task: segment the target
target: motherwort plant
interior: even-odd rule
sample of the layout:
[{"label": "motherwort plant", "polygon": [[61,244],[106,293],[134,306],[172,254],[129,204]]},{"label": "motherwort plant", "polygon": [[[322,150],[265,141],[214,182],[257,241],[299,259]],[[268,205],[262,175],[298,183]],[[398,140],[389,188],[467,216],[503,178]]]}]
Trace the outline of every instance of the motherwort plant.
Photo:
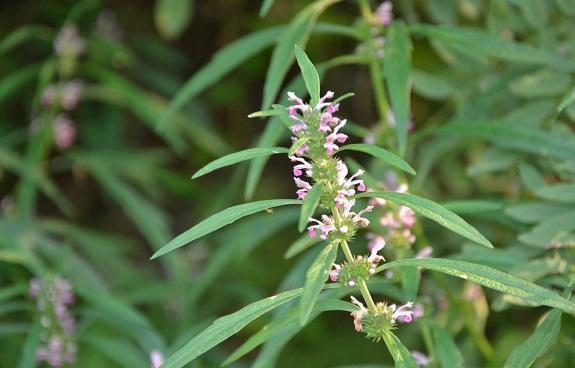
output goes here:
[{"label": "motherwort plant", "polygon": [[[361,177],[363,170],[358,170],[354,175],[349,175],[349,170],[346,164],[334,155],[340,145],[346,142],[349,137],[340,131],[346,124],[346,119],[340,119],[334,115],[339,109],[339,104],[328,102],[335,94],[329,90],[313,107],[306,103],[292,92],[288,92],[289,100],[295,103],[287,109],[289,116],[293,123],[290,128],[293,135],[290,160],[295,163],[293,170],[294,180],[298,188],[297,195],[299,199],[305,199],[314,186],[319,194],[319,206],[330,213],[321,215],[321,219],[309,218],[308,232],[310,237],[318,236],[329,243],[341,248],[346,258],[346,262],[342,264],[334,264],[329,276],[332,281],[339,281],[346,287],[359,287],[368,308],[352,296],[352,301],[360,309],[352,313],[356,331],[365,331],[367,335],[375,340],[380,340],[392,329],[397,321],[408,323],[412,321],[411,301],[399,307],[394,304],[389,306],[385,303],[375,303],[365,282],[376,272],[376,267],[384,258],[377,253],[384,247],[385,242],[380,241],[373,245],[369,256],[354,256],[348,244],[360,228],[366,228],[369,224],[369,220],[363,216],[374,209],[372,205],[356,212],[355,191],[366,192],[366,187]],[[308,59],[300,53],[301,64],[305,63]]]},{"label": "motherwort plant", "polygon": [[[429,218],[444,227],[479,244],[490,247],[491,243],[476,230],[457,215],[436,203],[408,193],[406,183],[396,187],[384,186],[387,191],[379,191],[380,187],[367,188],[367,172],[360,168],[351,169],[339,155],[343,151],[355,151],[370,155],[396,170],[415,174],[410,165],[397,155],[374,144],[346,144],[349,137],[344,131],[347,121],[337,116],[342,100],[354,94],[350,94],[334,99],[334,93],[330,91],[321,96],[318,72],[302,49],[296,45],[294,51],[310,100],[309,104],[293,92],[287,92],[289,106],[273,105],[271,109],[254,113],[249,117],[270,117],[287,128],[291,134],[291,147],[263,147],[251,148],[222,157],[201,168],[193,177],[197,178],[217,169],[244,161],[276,154],[286,154],[293,165],[293,180],[296,188],[295,199],[262,200],[230,207],[202,221],[177,237],[156,252],[152,258],[156,258],[187,244],[243,217],[262,211],[274,214],[271,208],[287,205],[301,205],[298,228],[301,233],[307,228],[307,237],[298,242],[298,252],[321,242],[322,247],[306,272],[302,288],[286,291],[254,303],[230,315],[220,318],[168,358],[163,367],[181,367],[228,338],[258,317],[280,306],[285,305],[275,320],[229,357],[226,363],[235,361],[259,345],[288,330],[294,334],[322,311],[345,311],[351,313],[355,329],[374,341],[383,340],[398,366],[414,367],[429,364],[431,358],[418,351],[410,352],[395,334],[398,324],[410,323],[423,316],[422,305],[415,302],[419,285],[419,268],[425,267],[482,283],[497,290],[502,284],[495,284],[480,276],[492,271],[477,270],[465,262],[429,258],[432,249],[427,246],[414,255],[411,248],[415,241],[416,214]],[[398,266],[410,266],[398,270],[406,290],[396,303],[375,300],[373,294],[382,294],[381,289],[374,288],[373,278],[377,273]],[[350,245],[366,229],[366,254],[353,255]],[[389,245],[396,260],[383,264],[382,250]],[[356,292],[363,297],[350,296],[351,303],[337,299]],[[345,259],[337,261],[340,248]],[[429,327],[422,327],[422,334],[429,334]],[[299,304],[287,303],[299,298]],[[434,347],[426,342],[429,352]]]}]

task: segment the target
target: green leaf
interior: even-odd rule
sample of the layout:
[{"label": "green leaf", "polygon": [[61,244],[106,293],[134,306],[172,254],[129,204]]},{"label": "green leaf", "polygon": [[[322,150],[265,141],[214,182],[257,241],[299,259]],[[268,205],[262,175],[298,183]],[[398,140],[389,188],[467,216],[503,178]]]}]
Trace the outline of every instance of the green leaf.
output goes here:
[{"label": "green leaf", "polygon": [[410,84],[411,62],[411,54],[412,46],[408,29],[404,22],[396,20],[388,30],[385,45],[385,57],[383,63],[383,70],[396,123],[396,136],[400,155],[403,156],[405,152],[407,144],[407,133],[410,110]]},{"label": "green leaf", "polygon": [[313,214],[315,210],[319,203],[322,193],[323,185],[316,183],[312,188],[307,194],[303,202],[301,210],[298,225],[298,229],[301,233],[305,228],[310,218]]},{"label": "green leaf", "polygon": [[84,342],[97,349],[101,354],[120,366],[125,368],[144,367],[148,364],[148,357],[131,343],[123,339],[100,335],[87,335],[82,340]]},{"label": "green leaf", "polygon": [[303,203],[299,200],[285,199],[276,199],[274,200],[265,200],[238,205],[228,208],[209,217],[178,236],[158,250],[150,259],[154,259],[191,242],[236,221],[241,218],[266,209],[285,205],[298,204]]},{"label": "green leaf", "polygon": [[463,367],[464,360],[455,342],[448,332],[443,328],[436,324],[432,324],[431,326],[434,342],[435,340],[436,351],[436,355],[442,368],[454,368]]},{"label": "green leaf", "polygon": [[537,358],[547,351],[554,343],[559,333],[561,324],[561,310],[555,309],[545,314],[541,320],[534,332],[525,342],[514,349],[509,356],[505,364],[504,368],[513,368],[518,367],[527,368],[531,366]]},{"label": "green leaf", "polygon": [[293,49],[295,44],[304,47],[318,17],[327,7],[337,0],[320,0],[309,5],[296,15],[279,37],[277,44],[273,52],[270,64],[267,70],[263,93],[263,98],[262,109],[268,109],[275,100],[286,75],[294,60],[294,56]]},{"label": "green leaf", "polygon": [[524,186],[528,191],[535,192],[545,185],[545,179],[543,175],[534,167],[523,161],[519,168],[519,174],[521,181]]},{"label": "green leaf", "polygon": [[311,237],[307,234],[304,234],[290,245],[287,250],[284,256],[285,259],[289,259],[321,241],[320,237]]},{"label": "green leaf", "polygon": [[25,25],[13,31],[3,38],[0,42],[0,55],[1,55],[16,47],[25,42],[31,39],[37,38],[46,41],[52,41],[54,34],[54,30],[50,27],[35,25]]},{"label": "green leaf", "polygon": [[[294,328],[299,328],[298,323],[299,309],[293,309],[288,313],[266,325],[258,332],[254,335],[231,354],[222,365],[228,365],[239,359],[257,347],[270,339]],[[314,314],[329,311],[343,311],[352,312],[358,309],[350,303],[335,299],[325,299],[323,300],[318,300],[314,309]]]},{"label": "green leaf", "polygon": [[302,76],[304,80],[306,87],[311,98],[311,105],[314,106],[319,102],[320,96],[320,81],[318,73],[313,64],[308,57],[304,51],[296,44],[294,47],[294,51],[298,65],[301,71]]},{"label": "green leaf", "polygon": [[524,75],[510,83],[509,88],[514,95],[525,98],[534,98],[560,95],[570,86],[570,76],[568,73],[550,69],[544,69]]},{"label": "green leaf", "polygon": [[575,70],[575,65],[572,60],[553,54],[545,50],[536,48],[526,44],[503,40],[500,36],[477,29],[473,28],[450,26],[435,26],[419,24],[411,27],[412,33],[423,35],[439,41],[463,53],[474,56],[483,55],[513,62],[519,62],[552,66],[562,70],[571,71]]},{"label": "green leaf", "polygon": [[175,116],[176,112],[180,110],[192,99],[207,88],[214,84],[239,65],[276,41],[278,37],[283,31],[283,27],[273,27],[252,33],[228,45],[215,53],[209,63],[204,66],[192,76],[178,92],[177,92],[161,120],[160,126],[163,126]]},{"label": "green leaf", "polygon": [[503,210],[504,206],[502,202],[495,201],[479,200],[460,200],[456,201],[453,201],[441,203],[445,208],[458,214],[472,214],[488,212],[494,212]]},{"label": "green leaf", "polygon": [[108,164],[102,159],[95,156],[83,155],[76,155],[75,157],[79,163],[88,167],[91,173],[108,194],[118,203],[134,223],[149,243],[156,249],[169,239],[169,226],[168,219],[165,213],[145,198],[134,188],[113,172]]},{"label": "green leaf", "polygon": [[384,161],[389,164],[406,172],[414,175],[416,174],[415,170],[406,162],[401,158],[393,153],[383,148],[374,145],[366,144],[351,144],[340,147],[339,151],[349,150],[361,152],[369,154]]},{"label": "green leaf", "polygon": [[264,17],[266,16],[273,5],[275,0],[263,0],[262,5],[260,9],[259,15],[260,17]]},{"label": "green leaf", "polygon": [[474,123],[466,122],[456,123],[452,123],[437,129],[437,133],[443,135],[453,135],[471,138],[479,138],[487,140],[501,147],[542,156],[560,159],[566,159],[575,158],[575,145],[562,138],[540,130],[505,124],[494,122],[478,122]]},{"label": "green leaf", "polygon": [[234,313],[228,315],[217,319],[206,329],[194,337],[185,345],[168,358],[166,362],[162,365],[162,368],[181,368],[239,331],[249,323],[264,314],[297,297],[302,294],[302,289],[298,289],[289,291],[258,301],[247,306]]},{"label": "green leaf", "polygon": [[417,196],[412,194],[393,192],[367,192],[356,195],[356,197],[372,197],[386,199],[404,206],[409,207],[418,214],[426,217],[434,221],[452,231],[462,236],[486,247],[493,248],[493,245],[473,227],[460,217],[442,206],[434,202]]},{"label": "green leaf", "polygon": [[569,90],[569,91],[563,98],[557,108],[557,112],[559,113],[563,111],[567,106],[574,102],[575,102],[575,86]]},{"label": "green leaf", "polygon": [[572,211],[557,214],[557,213],[549,217],[534,227],[528,232],[520,234],[518,238],[523,243],[533,246],[546,249],[573,246],[573,232],[575,229],[575,211],[571,210]]},{"label": "green leaf", "polygon": [[572,206],[564,204],[544,202],[530,202],[528,203],[523,203],[512,205],[506,208],[504,212],[515,220],[526,223],[538,223],[554,216],[564,214],[568,212],[572,209]]},{"label": "green leaf", "polygon": [[22,89],[33,82],[38,75],[42,65],[40,64],[31,64],[5,74],[0,81],[0,103],[4,103],[8,99],[13,97]]},{"label": "green leaf", "polygon": [[538,197],[552,201],[555,201],[565,203],[575,203],[575,184],[556,184],[542,187],[535,192]]},{"label": "green leaf", "polygon": [[536,30],[540,30],[544,29],[547,24],[548,20],[548,8],[546,4],[546,0],[523,0],[518,2],[523,16],[528,24]]},{"label": "green leaf", "polygon": [[448,98],[456,92],[457,92],[457,87],[450,82],[447,78],[443,78],[433,73],[426,72],[418,70],[412,70],[413,82],[413,88],[415,92],[426,98],[434,100],[444,100]]},{"label": "green leaf", "polygon": [[440,272],[467,280],[504,293],[522,298],[529,302],[561,309],[570,314],[575,314],[575,304],[571,302],[550,290],[507,273],[482,265],[462,261],[447,259],[430,258],[428,259],[405,259],[389,262],[377,268],[378,272],[396,267],[421,267]]},{"label": "green leaf", "polygon": [[196,172],[191,179],[195,179],[220,168],[228,166],[247,160],[259,157],[282,153],[288,153],[288,149],[281,147],[260,147],[256,148],[252,148],[233,153],[215,160],[206,165]]},{"label": "green leaf", "polygon": [[193,14],[193,0],[157,0],[154,16],[155,24],[158,29],[163,36],[168,39],[173,39],[181,35],[185,30],[191,21]]},{"label": "green leaf", "polygon": [[306,279],[303,290],[303,293],[299,303],[300,309],[300,313],[299,317],[301,327],[306,324],[316,303],[318,297],[324,285],[337,254],[338,244],[336,243],[329,243],[316,258],[306,273]]},{"label": "green leaf", "polygon": [[389,333],[384,334],[384,340],[387,347],[395,363],[395,368],[417,368],[418,366],[410,352],[392,332],[387,332]]}]

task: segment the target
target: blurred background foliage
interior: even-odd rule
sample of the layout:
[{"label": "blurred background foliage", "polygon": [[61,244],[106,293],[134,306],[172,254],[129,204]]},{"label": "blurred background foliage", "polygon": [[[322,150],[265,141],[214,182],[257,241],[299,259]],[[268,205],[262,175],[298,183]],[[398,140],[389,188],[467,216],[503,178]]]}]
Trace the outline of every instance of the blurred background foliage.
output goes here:
[{"label": "blurred background foliage", "polygon": [[[253,216],[155,261],[148,260],[155,250],[199,220],[230,205],[244,202],[246,164],[191,182],[193,172],[216,157],[256,144],[266,122],[246,117],[259,109],[273,42],[213,82],[203,86],[166,120],[169,104],[187,80],[210,61],[215,52],[250,33],[289,22],[309,1],[276,1],[266,17],[259,17],[260,0],[21,1],[0,3],[0,367],[35,367],[34,353],[41,339],[41,320],[27,291],[31,278],[58,274],[71,282],[77,300],[72,309],[77,322],[77,367],[147,367],[152,350],[168,355],[216,318],[275,292],[279,284],[286,289],[300,286],[314,252],[284,260],[285,249],[296,239],[296,209],[281,209]],[[573,273],[575,156],[573,73],[575,69],[575,2],[568,0],[411,0],[394,3],[394,14],[409,24],[413,43],[411,115],[414,127],[410,133],[406,158],[418,172],[410,184],[412,190],[444,204],[470,221],[496,245],[496,250],[479,249],[427,222],[420,241],[433,246],[434,254],[489,265],[551,288],[564,289]],[[433,275],[422,281],[421,292],[432,313],[457,340],[468,366],[502,366],[510,352],[530,335],[544,309],[517,307],[525,302],[490,292],[461,281]],[[259,355],[252,353],[235,366],[255,366],[304,367],[353,366],[391,361],[382,345],[368,343],[351,329],[351,319],[341,312],[321,316],[297,335],[279,355],[269,346]],[[353,91],[357,96],[342,103],[342,111],[358,125],[356,141],[372,135],[385,146],[387,126],[378,120],[368,68],[361,63],[329,69],[321,86],[340,94]],[[355,1],[344,1],[325,11],[305,50],[317,64],[342,55],[357,55],[358,40],[321,29],[321,23],[360,28]],[[288,160],[272,157],[253,195],[254,199],[293,197]],[[552,351],[538,361],[539,366],[566,367],[575,360],[573,319],[567,316]],[[214,367],[266,322],[258,321],[190,366]],[[400,332],[405,345],[424,350],[419,330],[409,325]],[[383,181],[386,169],[366,160],[373,176]],[[381,291],[402,300],[402,289],[386,284]],[[287,83],[299,74],[295,67],[287,74]]]}]

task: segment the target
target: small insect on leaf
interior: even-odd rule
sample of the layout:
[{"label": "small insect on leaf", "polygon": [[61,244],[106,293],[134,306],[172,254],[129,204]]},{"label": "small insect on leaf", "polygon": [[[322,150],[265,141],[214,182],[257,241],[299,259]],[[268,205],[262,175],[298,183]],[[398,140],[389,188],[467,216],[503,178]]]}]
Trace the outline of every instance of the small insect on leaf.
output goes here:
[{"label": "small insect on leaf", "polygon": [[267,209],[263,210],[269,214],[273,214],[274,213],[274,209],[272,208],[266,208]]}]

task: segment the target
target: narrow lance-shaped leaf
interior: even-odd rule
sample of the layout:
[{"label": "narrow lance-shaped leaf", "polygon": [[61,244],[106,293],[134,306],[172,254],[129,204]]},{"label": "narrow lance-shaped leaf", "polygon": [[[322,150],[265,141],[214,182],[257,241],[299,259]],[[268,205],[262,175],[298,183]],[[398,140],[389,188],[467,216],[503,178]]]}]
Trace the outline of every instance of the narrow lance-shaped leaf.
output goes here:
[{"label": "narrow lance-shaped leaf", "polygon": [[575,102],[575,87],[574,85],[564,97],[561,101],[557,108],[557,112],[560,113],[570,104]]},{"label": "narrow lance-shaped leaf", "polygon": [[410,94],[411,54],[412,46],[407,27],[404,22],[394,22],[388,31],[385,44],[385,57],[383,63],[383,68],[385,79],[389,93],[390,100],[396,123],[396,138],[400,155],[403,156],[405,152],[407,144],[407,137],[408,123],[410,111]]},{"label": "narrow lance-shaped leaf", "polygon": [[300,214],[298,225],[298,229],[301,233],[304,230],[310,218],[313,214],[315,210],[319,203],[321,197],[322,191],[322,185],[317,182],[307,194],[303,202]]},{"label": "narrow lance-shaped leaf", "polygon": [[[288,313],[266,325],[235,351],[230,355],[222,365],[224,366],[234,362],[257,347],[275,336],[282,334],[295,328],[300,328],[298,321],[299,310],[295,308]],[[336,299],[321,299],[317,301],[313,314],[330,311],[343,311],[352,312],[357,309],[353,304]]]},{"label": "narrow lance-shaped leaf", "polygon": [[513,124],[503,124],[500,122],[487,122],[459,122],[451,123],[440,128],[436,132],[442,135],[452,135],[471,138],[480,138],[491,142],[496,145],[507,149],[539,155],[544,157],[548,157],[560,159],[570,159],[575,158],[575,145],[574,145],[562,138],[540,130],[528,128]]},{"label": "narrow lance-shaped leaf", "polygon": [[378,272],[396,267],[421,267],[440,272],[467,280],[504,293],[522,298],[529,302],[561,309],[570,314],[575,314],[575,304],[555,293],[545,288],[512,275],[487,266],[462,261],[447,259],[429,258],[431,259],[405,259],[389,262],[377,268]]},{"label": "narrow lance-shaped leaf", "polygon": [[356,151],[366,153],[371,155],[376,158],[378,158],[395,167],[407,173],[415,175],[416,173],[414,169],[406,162],[401,158],[393,153],[383,148],[374,145],[366,144],[351,144],[340,147],[339,151],[348,150]]},{"label": "narrow lance-shaped leaf", "polygon": [[299,304],[300,308],[300,325],[305,325],[309,318],[326,280],[330,269],[337,255],[338,243],[329,243],[316,258],[313,263],[307,271],[303,294]]},{"label": "narrow lance-shaped leaf", "polygon": [[270,64],[266,74],[266,78],[264,86],[262,109],[267,109],[275,100],[286,75],[294,60],[293,48],[295,44],[304,47],[316,21],[319,16],[326,8],[338,0],[322,0],[309,5],[298,14],[290,23],[282,33],[273,52]]},{"label": "narrow lance-shaped leaf", "polygon": [[289,291],[258,301],[247,306],[234,313],[228,315],[217,319],[209,327],[193,338],[185,345],[168,358],[166,362],[162,365],[162,368],[179,368],[184,366],[215,346],[224,341],[239,331],[249,323],[264,314],[297,297],[302,294],[302,289],[297,289]]},{"label": "narrow lance-shaped leaf", "polygon": [[392,332],[388,332],[383,336],[386,345],[395,363],[395,367],[408,368],[417,368],[418,366],[410,352]]},{"label": "narrow lance-shaped leaf", "polygon": [[161,121],[160,126],[166,124],[175,116],[176,112],[182,109],[186,103],[207,88],[215,83],[236,67],[241,64],[246,60],[272,44],[283,31],[283,27],[274,27],[252,33],[234,42],[223,48],[214,55],[211,61],[194,74],[176,94]]},{"label": "narrow lance-shaped leaf", "polygon": [[412,194],[393,192],[367,192],[356,195],[356,197],[372,197],[385,199],[410,208],[417,213],[430,219],[452,231],[462,236],[486,247],[493,248],[493,245],[473,227],[460,217],[442,206],[434,202]]},{"label": "narrow lance-shaped leaf", "polygon": [[463,367],[464,361],[462,356],[455,342],[448,332],[443,328],[433,323],[431,326],[434,342],[435,340],[436,351],[436,355],[442,368],[454,368]]},{"label": "narrow lance-shaped leaf", "polygon": [[554,309],[546,314],[538,325],[534,333],[527,340],[512,351],[505,364],[504,368],[509,368],[522,367],[527,368],[531,366],[535,360],[545,352],[555,341],[560,330],[562,310]]},{"label": "narrow lance-shaped leaf", "polygon": [[301,204],[301,200],[283,199],[277,199],[275,200],[265,200],[238,205],[228,208],[209,217],[178,236],[158,250],[150,259],[154,259],[176,249],[225,226],[232,223],[241,218],[266,209],[285,205],[296,204]]},{"label": "narrow lance-shaped leaf", "polygon": [[466,54],[485,55],[504,60],[515,62],[520,62],[553,66],[559,69],[564,70],[571,71],[575,69],[575,65],[572,60],[556,55],[543,49],[539,49],[526,44],[505,40],[493,34],[477,29],[466,27],[444,26],[416,25],[410,28],[413,33],[423,35],[439,41],[448,45]]},{"label": "narrow lance-shaped leaf", "polygon": [[288,148],[278,147],[259,147],[257,148],[252,148],[236,152],[222,157],[211,162],[196,172],[192,177],[192,179],[198,178],[215,170],[244,161],[259,157],[288,152]]},{"label": "narrow lance-shaped leaf", "polygon": [[311,105],[314,106],[319,102],[320,96],[320,81],[318,73],[313,64],[308,57],[304,51],[297,45],[295,45],[294,50],[295,56],[300,69],[307,89],[309,93],[311,100]]},{"label": "narrow lance-shaped leaf", "polygon": [[260,10],[259,15],[261,17],[265,17],[273,5],[275,0],[263,0]]}]

